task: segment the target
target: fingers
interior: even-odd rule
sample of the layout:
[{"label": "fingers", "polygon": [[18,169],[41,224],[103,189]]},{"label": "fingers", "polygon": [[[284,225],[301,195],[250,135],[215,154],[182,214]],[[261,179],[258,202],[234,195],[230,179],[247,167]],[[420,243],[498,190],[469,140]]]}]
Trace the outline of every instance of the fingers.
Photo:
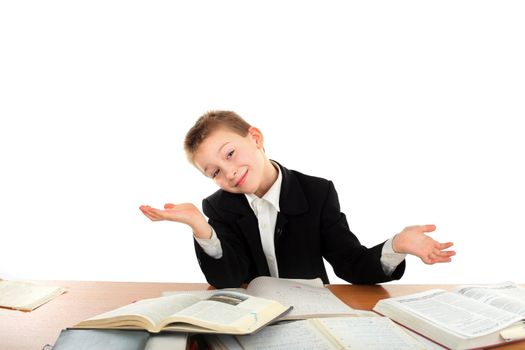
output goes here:
[{"label": "fingers", "polygon": [[453,256],[457,254],[456,253],[455,251],[436,251],[430,254],[430,256],[434,259],[442,259],[440,258],[448,259]]},{"label": "fingers", "polygon": [[448,242],[444,243],[438,243],[435,245],[437,249],[442,250],[450,248],[450,247],[454,245],[453,244],[452,242]]},{"label": "fingers", "polygon": [[174,204],[172,203],[167,203],[164,205],[164,209],[168,210],[175,209],[180,209],[182,210],[187,209],[193,206],[193,204],[189,203]]},{"label": "fingers", "polygon": [[425,225],[416,225],[405,227],[405,229],[401,232],[412,232],[421,234],[429,232],[432,232],[436,230],[436,226],[432,224],[429,224]]},{"label": "fingers", "polygon": [[434,246],[433,253],[439,256],[450,256],[455,255],[455,251],[447,251],[445,250],[453,246],[453,243],[451,242],[441,243],[435,242]]},{"label": "fingers", "polygon": [[429,257],[426,259],[422,259],[424,263],[428,265],[432,265],[436,263],[445,263],[453,261],[450,259],[452,258],[435,258]]},{"label": "fingers", "polygon": [[421,259],[425,264],[430,265],[434,264],[434,263],[433,259],[429,256],[424,256],[426,257],[422,257]]},{"label": "fingers", "polygon": [[431,265],[435,263],[439,263],[452,262],[451,257],[457,254],[456,253],[455,251],[443,251],[435,249],[434,251],[420,258],[426,264]]},{"label": "fingers", "polygon": [[162,220],[162,217],[159,215],[158,210],[153,208],[149,206],[141,206],[139,208],[146,217],[153,221],[157,221]]},{"label": "fingers", "polygon": [[427,224],[429,225],[422,225],[423,232],[432,232],[436,230],[436,226],[432,224]]},{"label": "fingers", "polygon": [[428,258],[428,262],[424,260],[423,260],[426,264],[443,263],[450,262],[453,260],[449,257],[443,257],[429,256]]}]

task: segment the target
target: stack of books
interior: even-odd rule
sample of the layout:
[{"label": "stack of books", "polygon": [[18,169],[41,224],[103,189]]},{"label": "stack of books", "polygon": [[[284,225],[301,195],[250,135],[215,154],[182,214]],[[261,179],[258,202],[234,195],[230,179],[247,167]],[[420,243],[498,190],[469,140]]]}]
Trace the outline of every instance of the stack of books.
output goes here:
[{"label": "stack of books", "polygon": [[[84,339],[99,339],[98,343],[109,341],[116,350],[117,337],[123,345],[122,349],[143,350],[185,349],[189,339],[197,339],[208,344],[210,349],[273,349],[370,349],[409,350],[440,349],[444,346],[451,349],[465,349],[488,346],[525,338],[525,290],[512,283],[487,286],[463,286],[453,291],[433,290],[401,297],[383,299],[376,304],[372,312],[352,309],[329,291],[320,280],[295,280],[260,277],[255,279],[244,289],[230,289],[184,292],[165,292],[161,297],[142,300],[90,318],[61,333],[54,350],[71,350]],[[187,334],[200,334],[197,338]]]}]

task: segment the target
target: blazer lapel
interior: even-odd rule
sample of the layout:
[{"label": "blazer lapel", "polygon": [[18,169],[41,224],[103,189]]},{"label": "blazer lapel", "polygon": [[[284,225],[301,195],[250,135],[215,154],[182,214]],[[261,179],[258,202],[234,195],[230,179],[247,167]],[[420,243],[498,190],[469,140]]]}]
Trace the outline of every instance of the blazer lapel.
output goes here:
[{"label": "blazer lapel", "polygon": [[308,211],[309,206],[301,186],[294,173],[278,163],[274,161],[280,167],[282,176],[281,190],[279,202],[280,210],[277,217],[276,225],[274,235],[274,242],[277,243],[280,238],[286,234],[286,226],[291,216],[302,214]]},{"label": "blazer lapel", "polygon": [[276,162],[281,169],[281,173],[283,177],[283,181],[281,185],[281,194],[279,200],[279,206],[282,213],[288,215],[296,215],[306,213],[308,210],[308,202],[301,186],[294,173]]},{"label": "blazer lapel", "polygon": [[270,274],[265,255],[263,251],[257,219],[250,206],[245,196],[241,194],[235,194],[224,192],[221,198],[221,208],[223,208],[238,215],[236,222],[247,242],[256,266],[257,271],[259,275],[264,275],[269,276]]},{"label": "blazer lapel", "polygon": [[282,175],[282,180],[280,198],[279,202],[280,210],[283,214],[290,215],[295,215],[302,214],[308,211],[309,208],[307,200],[302,188],[294,173],[286,168],[277,163],[280,166]]}]

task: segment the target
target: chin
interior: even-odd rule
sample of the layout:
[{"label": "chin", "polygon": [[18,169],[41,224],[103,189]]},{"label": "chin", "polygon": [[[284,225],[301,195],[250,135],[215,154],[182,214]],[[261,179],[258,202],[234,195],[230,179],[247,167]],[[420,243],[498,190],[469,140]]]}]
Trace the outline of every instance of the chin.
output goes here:
[{"label": "chin", "polygon": [[252,188],[248,187],[244,187],[243,191],[244,193],[253,194],[257,191],[258,188],[254,186],[250,187]]},{"label": "chin", "polygon": [[227,192],[240,194],[249,193],[247,191],[240,187],[234,187],[230,188],[221,188]]},{"label": "chin", "polygon": [[242,189],[238,189],[237,188],[236,193],[247,194],[252,194],[255,193],[249,190],[243,189]]}]

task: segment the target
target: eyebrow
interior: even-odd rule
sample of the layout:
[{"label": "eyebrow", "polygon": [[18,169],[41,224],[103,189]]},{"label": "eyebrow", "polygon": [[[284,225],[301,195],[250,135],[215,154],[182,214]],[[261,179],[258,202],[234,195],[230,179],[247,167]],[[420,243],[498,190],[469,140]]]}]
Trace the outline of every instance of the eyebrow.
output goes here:
[{"label": "eyebrow", "polygon": [[[232,141],[228,141],[226,142],[220,146],[217,152],[217,154],[220,154],[222,149],[229,143]],[[203,168],[205,174],[207,173],[208,165],[208,163],[204,168],[204,170]]]}]

